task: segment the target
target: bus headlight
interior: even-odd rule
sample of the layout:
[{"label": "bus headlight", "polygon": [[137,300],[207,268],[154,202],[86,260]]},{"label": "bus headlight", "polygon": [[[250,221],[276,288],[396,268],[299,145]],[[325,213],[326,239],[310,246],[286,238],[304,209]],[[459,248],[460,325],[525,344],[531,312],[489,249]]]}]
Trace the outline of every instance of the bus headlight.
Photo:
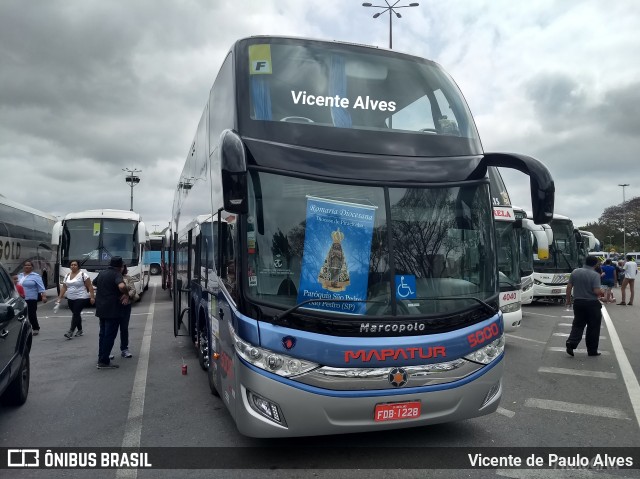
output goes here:
[{"label": "bus headlight", "polygon": [[482,364],[488,364],[493,361],[503,353],[504,349],[505,342],[504,335],[497,339],[492,342],[488,345],[468,355],[464,356],[465,359]]},{"label": "bus headlight", "polygon": [[515,302],[500,307],[500,310],[504,313],[509,313],[517,311],[521,309],[521,302]]},{"label": "bus headlight", "polygon": [[236,353],[247,362],[259,368],[284,377],[289,377],[305,373],[319,367],[317,363],[295,358],[263,348],[258,347],[250,344],[238,337],[234,330],[229,326],[234,342]]}]

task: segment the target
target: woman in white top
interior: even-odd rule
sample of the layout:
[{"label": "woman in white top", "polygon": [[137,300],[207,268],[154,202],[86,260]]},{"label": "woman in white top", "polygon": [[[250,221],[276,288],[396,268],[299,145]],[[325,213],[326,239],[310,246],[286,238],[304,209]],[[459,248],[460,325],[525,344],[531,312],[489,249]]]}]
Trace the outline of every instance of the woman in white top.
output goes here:
[{"label": "woman in white top", "polygon": [[[638,271],[638,267],[634,260],[632,256],[627,255],[625,263],[623,267],[625,273],[623,282],[621,287],[622,295],[622,299],[619,305],[633,305],[634,295],[634,287],[635,279],[637,275]],[[628,303],[626,303],[626,287],[628,284],[630,291],[630,299]]]},{"label": "woman in white top", "polygon": [[60,289],[60,293],[55,304],[59,304],[66,294],[69,308],[72,312],[72,317],[70,329],[64,336],[68,339],[72,339],[74,331],[77,328],[76,336],[82,336],[83,334],[81,315],[82,310],[89,304],[95,304],[95,291],[89,275],[79,269],[79,262],[73,259],[70,263],[70,273],[66,276]]}]

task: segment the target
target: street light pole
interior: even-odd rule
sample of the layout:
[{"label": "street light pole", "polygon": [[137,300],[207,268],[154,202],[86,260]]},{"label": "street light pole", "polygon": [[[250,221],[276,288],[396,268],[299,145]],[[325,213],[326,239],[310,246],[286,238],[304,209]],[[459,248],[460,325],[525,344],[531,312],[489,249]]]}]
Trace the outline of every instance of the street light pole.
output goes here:
[{"label": "street light pole", "polygon": [[388,0],[385,0],[386,5],[374,5],[367,2],[362,4],[362,6],[367,7],[378,8],[382,8],[383,10],[373,15],[373,18],[377,18],[388,11],[389,13],[389,49],[392,49],[392,14],[395,14],[398,19],[402,17],[400,13],[396,11],[396,9],[405,8],[415,7],[420,6],[418,2],[408,4],[410,5],[396,6],[401,0],[397,0],[394,4],[390,4]]},{"label": "street light pole", "polygon": [[130,211],[133,211],[133,190],[134,186],[140,182],[140,177],[134,174],[139,173],[143,170],[124,168],[121,170],[130,174],[126,178],[126,182],[130,184],[131,191],[130,204]]},{"label": "street light pole", "polygon": [[617,186],[621,186],[623,190],[623,253],[626,257],[626,206],[625,191],[625,187],[630,186],[629,184],[620,184]]}]

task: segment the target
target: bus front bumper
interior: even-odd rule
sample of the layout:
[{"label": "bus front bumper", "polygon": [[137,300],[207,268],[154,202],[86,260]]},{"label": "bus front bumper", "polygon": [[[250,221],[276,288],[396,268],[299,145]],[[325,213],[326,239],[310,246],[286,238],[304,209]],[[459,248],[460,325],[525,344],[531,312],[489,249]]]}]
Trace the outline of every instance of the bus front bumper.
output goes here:
[{"label": "bus front bumper", "polygon": [[[365,391],[352,392],[347,398],[334,391],[301,389],[267,377],[255,371],[242,362],[238,364],[233,400],[229,395],[223,395],[225,401],[235,401],[235,418],[239,431],[245,435],[255,437],[289,437],[323,435],[408,428],[473,418],[494,412],[498,407],[502,393],[503,356],[493,364],[482,369],[483,374],[466,383],[462,380],[453,383],[429,388],[416,388],[407,394],[367,395]],[[397,403],[418,400],[421,404],[421,413],[417,418],[377,422],[373,419],[376,405],[383,403]],[[276,405],[286,425],[280,425],[264,417],[251,407],[249,396],[250,391]]]},{"label": "bus front bumper", "polygon": [[566,295],[566,284],[549,286],[546,285],[534,284],[534,298],[564,298]]}]

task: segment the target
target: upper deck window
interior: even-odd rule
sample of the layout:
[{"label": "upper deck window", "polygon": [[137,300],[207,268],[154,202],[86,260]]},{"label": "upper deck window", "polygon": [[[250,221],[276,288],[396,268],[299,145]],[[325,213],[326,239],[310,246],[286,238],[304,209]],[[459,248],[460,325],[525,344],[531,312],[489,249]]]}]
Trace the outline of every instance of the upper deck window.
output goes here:
[{"label": "upper deck window", "polygon": [[310,126],[365,130],[380,132],[408,133],[416,135],[453,137],[478,140],[478,136],[470,113],[458,88],[448,75],[436,63],[397,53],[331,43],[291,41],[283,43],[263,43],[246,45],[249,113],[251,120],[302,124]]}]

